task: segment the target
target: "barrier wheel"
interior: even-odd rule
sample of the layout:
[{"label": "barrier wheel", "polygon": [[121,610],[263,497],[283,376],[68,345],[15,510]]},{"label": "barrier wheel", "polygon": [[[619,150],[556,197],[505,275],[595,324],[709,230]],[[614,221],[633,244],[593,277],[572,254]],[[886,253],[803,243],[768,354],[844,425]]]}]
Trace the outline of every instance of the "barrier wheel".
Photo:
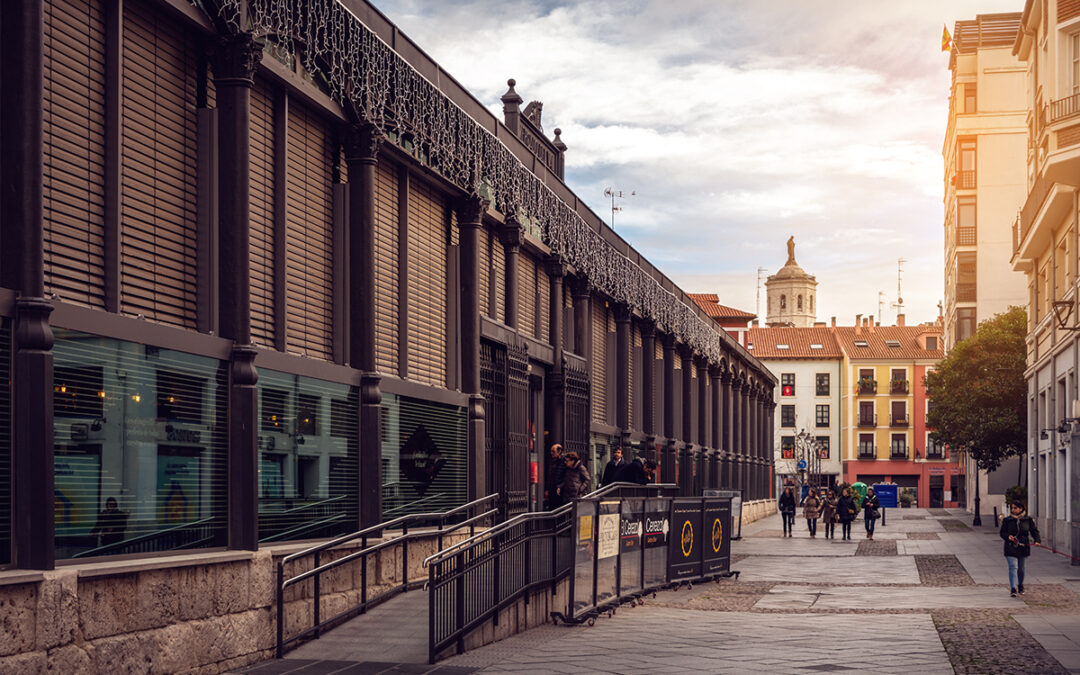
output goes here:
[{"label": "barrier wheel", "polygon": [[654,591],[652,594],[652,598],[654,599],[656,598],[656,594]]},{"label": "barrier wheel", "polygon": [[587,625],[590,627],[594,626],[595,622],[595,618],[591,617],[587,620]]}]

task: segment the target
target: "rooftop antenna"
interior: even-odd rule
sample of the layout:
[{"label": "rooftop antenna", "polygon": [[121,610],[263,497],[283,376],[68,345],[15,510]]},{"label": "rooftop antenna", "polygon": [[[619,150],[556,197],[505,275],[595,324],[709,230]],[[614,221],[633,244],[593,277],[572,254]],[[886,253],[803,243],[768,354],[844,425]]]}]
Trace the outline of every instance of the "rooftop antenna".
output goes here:
[{"label": "rooftop antenna", "polygon": [[610,227],[614,230],[614,223],[615,213],[622,210],[622,206],[616,206],[615,201],[616,198],[622,199],[628,196],[632,196],[636,195],[636,191],[632,191],[626,196],[623,191],[608,187],[605,189],[603,194],[611,199],[611,212]]},{"label": "rooftop antenna", "polygon": [[761,318],[760,303],[760,293],[763,279],[767,273],[767,269],[764,267],[760,267],[757,269],[756,306],[756,312],[759,318]]},{"label": "rooftop antenna", "polygon": [[908,261],[900,257],[897,262],[898,269],[897,280],[897,301],[893,303],[890,303],[890,306],[897,311],[897,323],[899,323],[899,316],[904,313],[904,309],[901,286],[902,278],[902,264]]},{"label": "rooftop antenna", "polygon": [[878,310],[877,323],[881,326],[881,319],[884,305],[886,301],[886,297],[884,291],[879,291],[878,298]]}]

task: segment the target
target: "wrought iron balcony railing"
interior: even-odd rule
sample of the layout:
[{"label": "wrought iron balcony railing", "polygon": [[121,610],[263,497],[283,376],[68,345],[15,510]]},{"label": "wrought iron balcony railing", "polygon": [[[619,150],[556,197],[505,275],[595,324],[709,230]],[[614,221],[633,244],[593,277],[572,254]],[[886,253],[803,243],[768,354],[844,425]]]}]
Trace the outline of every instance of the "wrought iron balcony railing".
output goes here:
[{"label": "wrought iron balcony railing", "polygon": [[909,394],[909,381],[905,379],[903,380],[890,380],[890,394]]},{"label": "wrought iron balcony railing", "polygon": [[876,458],[876,446],[860,444],[858,447],[858,455],[859,459],[872,459]]},{"label": "wrought iron balcony railing", "polygon": [[891,427],[906,427],[910,425],[910,418],[907,414],[903,416],[891,416]]},{"label": "wrought iron balcony railing", "polygon": [[890,459],[907,459],[909,455],[907,445],[903,446],[890,446]]},{"label": "wrought iron balcony railing", "polygon": [[870,378],[859,378],[857,382],[858,395],[873,395],[877,393],[877,380]]},{"label": "wrought iron balcony railing", "polygon": [[871,428],[877,426],[877,415],[875,414],[871,416],[869,415],[860,415],[858,421],[858,427],[864,427]]}]

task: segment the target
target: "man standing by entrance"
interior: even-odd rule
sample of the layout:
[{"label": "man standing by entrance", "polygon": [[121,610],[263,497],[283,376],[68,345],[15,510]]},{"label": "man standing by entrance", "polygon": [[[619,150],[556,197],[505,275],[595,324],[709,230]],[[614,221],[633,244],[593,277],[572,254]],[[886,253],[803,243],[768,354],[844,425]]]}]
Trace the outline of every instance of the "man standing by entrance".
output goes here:
[{"label": "man standing by entrance", "polygon": [[563,502],[559,494],[559,488],[562,482],[566,468],[563,456],[563,445],[556,443],[551,446],[548,464],[545,473],[545,494],[546,510],[552,510],[559,507]]},{"label": "man standing by entrance", "polygon": [[612,458],[606,465],[601,479],[600,486],[601,487],[614,483],[617,472],[625,463],[623,460],[623,455],[621,447],[615,447],[612,454]]}]

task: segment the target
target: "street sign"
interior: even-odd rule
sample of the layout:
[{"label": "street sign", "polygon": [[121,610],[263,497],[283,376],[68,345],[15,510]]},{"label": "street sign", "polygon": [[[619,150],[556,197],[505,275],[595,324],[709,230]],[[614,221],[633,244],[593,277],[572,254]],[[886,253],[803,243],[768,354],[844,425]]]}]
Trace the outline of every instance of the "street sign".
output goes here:
[{"label": "street sign", "polygon": [[797,468],[800,470],[805,470],[807,467],[807,463],[805,459],[800,459],[797,464]]}]

